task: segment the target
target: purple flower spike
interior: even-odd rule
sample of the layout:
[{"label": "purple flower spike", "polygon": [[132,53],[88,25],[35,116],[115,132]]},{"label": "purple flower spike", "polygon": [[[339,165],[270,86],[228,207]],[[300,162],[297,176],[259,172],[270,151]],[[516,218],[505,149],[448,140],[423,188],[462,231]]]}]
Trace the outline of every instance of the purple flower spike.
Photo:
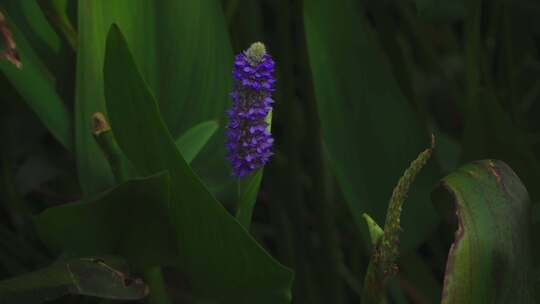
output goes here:
[{"label": "purple flower spike", "polygon": [[274,69],[274,62],[271,57],[266,51],[264,44],[257,42],[251,45],[249,49],[237,55],[234,60],[233,77],[233,91],[230,95],[233,102],[232,106],[227,112],[229,119],[226,132],[227,138],[226,147],[228,151],[227,158],[231,164],[234,175],[238,177],[246,176],[251,172],[264,166],[269,160],[272,154],[271,150],[273,141],[266,119],[272,108],[273,100],[271,96],[274,89],[275,80],[273,75]]}]

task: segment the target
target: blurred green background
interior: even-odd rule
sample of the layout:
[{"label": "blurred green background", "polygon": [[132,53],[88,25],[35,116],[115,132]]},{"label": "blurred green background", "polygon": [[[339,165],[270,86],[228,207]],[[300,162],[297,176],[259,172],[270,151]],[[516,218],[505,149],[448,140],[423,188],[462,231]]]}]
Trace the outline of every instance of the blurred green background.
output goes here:
[{"label": "blurred green background", "polygon": [[[256,41],[263,41],[276,62],[277,87],[272,126],[275,143],[273,160],[265,168],[250,228],[251,235],[279,262],[294,271],[293,303],[359,303],[363,280],[372,251],[362,213],[367,212],[382,225],[391,191],[410,162],[429,145],[433,133],[437,142],[434,156],[412,186],[403,212],[398,275],[390,280],[389,303],[440,303],[447,256],[456,227],[431,201],[431,192],[441,178],[471,160],[500,159],[507,163],[521,179],[530,194],[533,262],[530,268],[532,283],[538,285],[538,244],[540,181],[540,2],[532,0],[402,0],[153,0],[41,0],[0,0],[0,8],[16,42],[22,70],[5,60],[0,61],[0,135],[0,279],[5,279],[33,271],[79,254],[51,246],[35,224],[35,216],[48,208],[90,198],[118,184],[92,133],[92,113],[107,111],[121,147],[141,145],[140,151],[124,152],[143,177],[164,170],[144,163],[161,162],[161,143],[147,142],[154,135],[138,135],[148,125],[128,125],[131,119],[137,122],[141,108],[125,104],[109,105],[115,81],[141,84],[137,77],[130,78],[120,56],[108,58],[107,34],[112,23],[118,24],[149,91],[157,101],[165,125],[175,140],[194,126],[213,119],[220,127],[191,164],[193,170],[211,193],[233,215],[237,202],[237,185],[225,160],[224,138],[225,110],[230,104],[232,57]],[[197,249],[217,250],[211,246],[179,245],[181,262],[163,263],[164,281],[173,303],[229,303],[241,290],[220,299],[221,287],[203,288],[239,276],[237,290],[253,288],[242,285],[262,268],[278,290],[285,290],[290,277],[272,267],[253,262],[252,274],[234,272],[238,263],[213,259],[193,282],[187,273],[198,273]],[[199,214],[187,207],[172,212],[192,222],[183,224],[172,223],[176,234],[203,229],[212,216],[206,217],[203,203]],[[226,219],[225,227],[222,248],[244,243],[258,258],[258,247]],[[128,188],[116,215],[133,226],[150,224],[139,221],[148,211],[133,214],[128,211],[132,203]],[[79,249],[102,243],[82,238],[96,236],[83,228],[60,232],[80,241]],[[68,294],[49,303],[102,303],[100,299]],[[171,175],[171,188],[198,188],[198,182],[174,183],[185,180]],[[126,228],[122,238],[155,238],[136,229]],[[237,303],[282,303],[278,300],[258,301],[247,292]],[[223,277],[204,277],[218,267]],[[91,254],[124,253],[115,247],[114,252],[87,251]],[[103,75],[107,62],[114,76]],[[182,241],[196,241],[196,236],[181,236]],[[144,84],[131,89],[144,95]],[[142,251],[153,242],[139,242]],[[148,152],[145,146],[157,146],[156,151]],[[105,219],[95,216],[96,226]],[[216,219],[226,216],[215,210]],[[155,254],[158,261],[167,255]],[[4,40],[3,51],[10,49]],[[55,226],[56,217],[47,224]]]}]

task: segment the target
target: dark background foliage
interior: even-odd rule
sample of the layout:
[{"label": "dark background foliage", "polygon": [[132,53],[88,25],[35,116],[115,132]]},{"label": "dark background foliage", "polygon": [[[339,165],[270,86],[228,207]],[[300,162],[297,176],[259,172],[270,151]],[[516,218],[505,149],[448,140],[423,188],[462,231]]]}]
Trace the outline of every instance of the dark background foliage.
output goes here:
[{"label": "dark background foliage", "polygon": [[[204,20],[226,26],[229,37],[219,35],[220,43],[229,39],[233,52],[223,50],[220,70],[230,69],[233,53],[240,52],[256,41],[263,41],[276,62],[278,85],[272,127],[275,140],[275,155],[265,171],[250,231],[276,259],[295,271],[293,303],[359,303],[359,295],[371,250],[360,212],[368,211],[382,224],[392,188],[410,161],[429,144],[430,133],[438,139],[434,157],[411,190],[409,200],[405,203],[399,273],[391,283],[391,303],[437,303],[440,299],[447,255],[456,228],[431,205],[430,193],[438,180],[467,161],[490,158],[503,160],[511,166],[529,191],[532,203],[531,219],[534,232],[540,222],[538,211],[540,168],[540,4],[532,0],[411,1],[341,0],[223,0],[216,14],[226,21]],[[77,169],[91,164],[77,164],[78,156],[60,144],[28,105],[21,91],[1,72],[0,149],[0,278],[8,278],[49,265],[62,254],[47,248],[38,237],[32,224],[32,216],[48,208],[80,199],[91,190],[78,181],[88,178]],[[34,33],[35,23],[29,22],[18,0],[2,0],[0,3],[54,76],[56,90],[70,112],[75,111],[76,52],[70,48],[67,39],[46,43]],[[214,155],[221,156],[222,135],[216,135],[205,151],[195,160],[192,166],[229,210],[234,210],[235,198],[233,180]],[[198,110],[198,96],[177,96],[167,91],[178,80],[146,77],[150,86],[160,91],[162,99],[187,98],[194,101],[183,108],[161,104],[165,119],[175,137],[198,121],[190,121],[190,116],[225,120],[213,109]],[[157,38],[165,55],[174,49],[175,28],[165,25]],[[173,294],[184,292],[175,270],[167,270],[166,283]],[[201,99],[208,100],[218,98],[228,104],[227,96],[217,97],[211,93],[230,90],[230,80],[224,80]],[[81,24],[76,1],[68,1],[65,8],[72,24]],[[50,303],[99,303],[96,299],[77,296],[67,296]],[[145,58],[147,44],[143,41],[130,46],[136,58]],[[533,252],[538,253],[538,234],[532,233]],[[205,77],[193,71],[190,77],[199,80]],[[47,1],[39,1],[42,9],[47,11]],[[183,56],[202,56],[186,52]],[[537,257],[533,269],[539,268]]]}]

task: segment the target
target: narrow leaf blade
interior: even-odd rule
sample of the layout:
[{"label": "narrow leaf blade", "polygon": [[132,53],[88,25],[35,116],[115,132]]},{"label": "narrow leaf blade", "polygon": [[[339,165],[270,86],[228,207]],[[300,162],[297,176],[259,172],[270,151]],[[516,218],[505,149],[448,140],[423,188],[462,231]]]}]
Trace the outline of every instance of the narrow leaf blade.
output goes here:
[{"label": "narrow leaf blade", "polygon": [[19,69],[11,63],[4,60],[0,60],[0,69],[9,81],[28,105],[34,112],[53,135],[67,150],[73,150],[73,144],[72,118],[65,105],[56,91],[54,84],[50,77],[49,73],[40,59],[26,39],[23,34],[14,23],[4,24],[10,27],[15,41],[22,65]]}]

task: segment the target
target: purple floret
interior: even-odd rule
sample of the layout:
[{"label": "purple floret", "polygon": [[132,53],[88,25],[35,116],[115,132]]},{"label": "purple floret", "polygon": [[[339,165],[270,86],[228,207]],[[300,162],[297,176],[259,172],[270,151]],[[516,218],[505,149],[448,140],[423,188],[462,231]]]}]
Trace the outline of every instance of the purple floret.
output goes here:
[{"label": "purple floret", "polygon": [[226,147],[228,152],[227,157],[232,166],[233,176],[242,177],[259,168],[263,167],[269,160],[272,154],[271,150],[273,141],[268,124],[265,120],[272,108],[273,100],[271,96],[274,89],[275,80],[273,76],[274,68],[274,61],[264,50],[264,46],[259,43],[257,52],[253,52],[255,44],[251,48],[235,57],[233,72],[233,92],[229,93],[233,102],[232,106],[227,112],[229,119],[226,132],[227,138]]}]

